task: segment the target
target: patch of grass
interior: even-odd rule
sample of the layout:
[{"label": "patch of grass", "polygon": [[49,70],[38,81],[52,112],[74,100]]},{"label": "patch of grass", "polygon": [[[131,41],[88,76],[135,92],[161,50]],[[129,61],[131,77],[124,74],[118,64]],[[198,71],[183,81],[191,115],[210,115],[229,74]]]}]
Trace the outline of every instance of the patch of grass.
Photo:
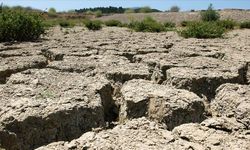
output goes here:
[{"label": "patch of grass", "polygon": [[183,30],[179,32],[181,36],[185,37],[186,38],[205,38],[203,39],[212,38],[221,38],[225,32],[225,28],[221,26],[220,26],[215,22],[194,22],[190,24],[189,24],[186,29]]},{"label": "patch of grass", "polygon": [[76,25],[74,23],[69,21],[63,20],[59,22],[59,24],[60,26],[66,28],[73,27]]},{"label": "patch of grass", "polygon": [[234,29],[234,28],[237,24],[234,20],[228,19],[227,20],[223,20],[217,21],[217,25],[218,25],[228,30],[230,30]]},{"label": "patch of grass", "polygon": [[165,23],[164,21],[164,27],[169,28],[173,28],[177,25],[175,23],[166,21]]},{"label": "patch of grass", "polygon": [[245,28],[250,29],[250,21],[245,21],[240,23],[240,28]]},{"label": "patch of grass", "polygon": [[86,20],[88,21],[84,21],[86,22],[84,23],[86,27],[90,30],[93,30],[94,31],[102,29],[102,22],[99,20]]},{"label": "patch of grass", "polygon": [[23,11],[5,10],[7,11],[2,11],[0,14],[0,42],[11,41],[28,41],[35,40],[39,38],[41,34],[43,34],[45,30],[44,28],[43,19],[39,14],[35,13],[27,12]]},{"label": "patch of grass", "polygon": [[74,19],[58,18],[55,18],[51,19],[47,19],[44,21],[44,25],[47,27],[51,27],[58,26],[58,25],[62,27],[72,27],[77,25],[79,26],[83,25],[84,20],[87,20],[85,19]]},{"label": "patch of grass", "polygon": [[182,27],[185,27],[194,22],[196,21],[182,21],[181,24]]},{"label": "patch of grass", "polygon": [[143,21],[139,22],[141,21],[132,21],[129,25],[128,23],[128,27],[136,31],[137,32],[160,32],[165,31],[165,29],[164,25],[158,22],[152,18],[150,17],[146,17]]},{"label": "patch of grass", "polygon": [[118,20],[109,20],[105,22],[106,27],[107,26],[112,26],[110,27],[114,26],[118,26],[121,27],[122,25],[122,23]]}]

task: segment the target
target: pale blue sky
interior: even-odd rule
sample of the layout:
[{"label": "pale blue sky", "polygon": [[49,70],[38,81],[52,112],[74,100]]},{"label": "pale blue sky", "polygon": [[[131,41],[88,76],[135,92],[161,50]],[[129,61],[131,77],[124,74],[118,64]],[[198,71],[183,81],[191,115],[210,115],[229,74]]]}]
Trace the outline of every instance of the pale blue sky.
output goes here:
[{"label": "pale blue sky", "polygon": [[44,10],[47,8],[53,7],[60,11],[83,8],[106,6],[112,6],[133,7],[137,7],[148,6],[162,10],[168,10],[171,6],[175,5],[179,6],[182,10],[187,10],[194,9],[198,10],[202,9],[206,9],[209,4],[212,3],[216,9],[233,8],[250,9],[250,0],[0,0],[1,3],[4,3],[4,5],[14,6],[18,5],[25,6],[31,6],[31,7],[40,9]]}]

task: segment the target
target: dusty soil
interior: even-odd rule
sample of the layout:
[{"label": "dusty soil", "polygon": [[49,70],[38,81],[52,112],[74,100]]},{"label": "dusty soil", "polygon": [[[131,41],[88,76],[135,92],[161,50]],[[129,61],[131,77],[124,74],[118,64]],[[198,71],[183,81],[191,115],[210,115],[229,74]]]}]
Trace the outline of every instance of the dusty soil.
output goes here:
[{"label": "dusty soil", "polygon": [[[146,13],[127,14],[113,14],[115,15],[104,16],[100,18],[97,18],[104,21],[112,19],[119,20],[126,23],[134,19],[135,20],[141,20],[147,16],[151,16],[158,21],[162,22],[169,21],[179,24],[183,21],[189,20],[190,21],[200,20],[200,12],[163,12],[159,13],[152,13],[144,14]],[[250,11],[248,10],[232,10],[228,9],[230,10],[223,10],[219,11],[222,20],[223,19],[232,19],[236,21],[241,21],[250,20]]]},{"label": "dusty soil", "polygon": [[249,69],[250,57],[250,29],[235,30],[228,33],[223,39],[184,39],[174,32],[158,33],[143,33],[133,32],[126,28],[106,27],[99,31],[89,31],[81,27],[62,29],[56,27],[49,30],[47,35],[37,42],[11,43],[0,43],[0,147],[9,150],[28,150],[33,149],[46,150],[63,149],[68,150],[79,149],[191,149],[200,150],[204,149],[223,150],[234,149],[248,150],[250,146],[250,73]]}]

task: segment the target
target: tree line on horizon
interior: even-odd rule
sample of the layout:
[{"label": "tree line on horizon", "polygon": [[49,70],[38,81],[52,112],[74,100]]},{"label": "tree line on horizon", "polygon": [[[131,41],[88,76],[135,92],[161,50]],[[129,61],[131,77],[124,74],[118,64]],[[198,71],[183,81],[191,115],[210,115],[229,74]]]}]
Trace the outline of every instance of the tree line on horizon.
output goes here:
[{"label": "tree line on horizon", "polygon": [[128,12],[130,11],[134,13],[145,12],[161,12],[161,11],[157,9],[153,9],[149,7],[142,7],[134,8],[130,8],[116,7],[111,6],[107,7],[99,7],[89,8],[75,9],[75,12],[78,13],[83,13],[92,12],[101,11],[101,12],[106,14],[115,13],[123,13]]}]

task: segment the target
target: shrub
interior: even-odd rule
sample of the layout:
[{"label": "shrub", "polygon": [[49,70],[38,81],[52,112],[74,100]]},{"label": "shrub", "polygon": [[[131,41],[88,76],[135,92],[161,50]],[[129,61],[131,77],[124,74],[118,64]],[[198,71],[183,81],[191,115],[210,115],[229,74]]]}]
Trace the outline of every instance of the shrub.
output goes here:
[{"label": "shrub", "polygon": [[10,10],[6,11],[3,11],[0,15],[0,41],[26,41],[39,39],[40,35],[44,33],[44,26],[42,21],[42,17],[39,15],[34,13],[30,13],[22,11],[15,11]]},{"label": "shrub", "polygon": [[105,22],[105,25],[108,26],[122,26],[122,23],[118,20],[109,20]]},{"label": "shrub", "polygon": [[218,25],[226,29],[231,29],[229,30],[234,29],[234,27],[238,24],[236,22],[230,19],[225,20],[217,21],[217,25]]},{"label": "shrub", "polygon": [[56,13],[56,9],[54,8],[50,8],[48,11],[48,13]]},{"label": "shrub", "polygon": [[135,13],[135,10],[130,8],[129,8],[125,10],[124,13]]},{"label": "shrub", "polygon": [[167,22],[169,21],[165,22],[164,23],[164,27],[169,28],[173,28],[177,25],[175,23],[171,22]]},{"label": "shrub", "polygon": [[152,9],[150,7],[146,6],[147,7],[143,7],[139,9],[139,13],[151,13],[152,11]]},{"label": "shrub", "polygon": [[219,13],[214,10],[212,5],[211,3],[206,11],[202,11],[201,14],[201,19],[204,21],[215,21],[219,20],[220,16]]},{"label": "shrub", "polygon": [[139,22],[140,21],[132,21],[128,26],[128,27],[133,29],[137,32],[160,32],[165,30],[164,26],[163,25],[152,18],[150,17],[146,17],[143,21]]},{"label": "shrub", "polygon": [[180,10],[181,9],[177,6],[173,6],[170,8],[170,12],[179,12]]},{"label": "shrub", "polygon": [[93,20],[89,20],[85,22],[85,26],[90,30],[100,30],[102,27],[102,22],[98,20],[95,20],[91,21]]},{"label": "shrub", "polygon": [[198,38],[217,38],[222,37],[226,29],[221,26],[217,25],[217,23],[215,22],[193,22],[188,25],[186,29],[182,30],[180,33],[180,35],[186,38],[191,38],[189,37]]},{"label": "shrub", "polygon": [[55,8],[50,8],[48,11],[48,16],[53,18],[56,17],[57,17],[56,10]]},{"label": "shrub", "polygon": [[94,12],[95,16],[98,17],[102,17],[102,11],[98,10]]},{"label": "shrub", "polygon": [[181,24],[182,27],[186,27],[187,26],[191,23],[193,22],[191,21],[182,21]]},{"label": "shrub", "polygon": [[90,10],[89,10],[84,13],[87,15],[94,15],[94,12]]},{"label": "shrub", "polygon": [[240,28],[246,28],[250,29],[250,21],[245,21],[240,23]]},{"label": "shrub", "polygon": [[65,28],[69,27],[73,27],[74,25],[74,23],[69,21],[64,20],[60,20],[62,21],[59,21],[59,25],[62,27],[66,27]]}]

